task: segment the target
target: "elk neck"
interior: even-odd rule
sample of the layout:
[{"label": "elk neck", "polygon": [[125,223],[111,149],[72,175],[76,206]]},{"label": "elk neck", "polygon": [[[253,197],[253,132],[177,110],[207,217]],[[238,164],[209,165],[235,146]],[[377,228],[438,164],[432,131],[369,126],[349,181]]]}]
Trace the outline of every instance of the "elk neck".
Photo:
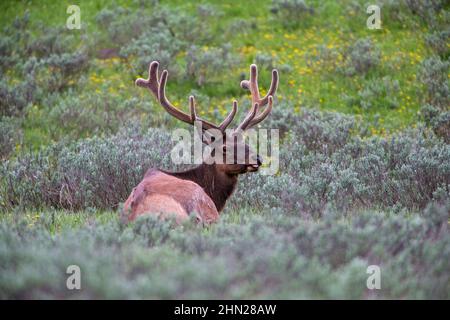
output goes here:
[{"label": "elk neck", "polygon": [[227,200],[233,192],[236,186],[238,180],[237,175],[229,175],[218,170],[214,164],[209,165],[207,164],[202,164],[190,170],[179,172],[169,172],[162,170],[165,173],[174,176],[178,178],[192,181],[200,185],[207,194],[213,201],[216,207],[219,212],[223,209]]}]

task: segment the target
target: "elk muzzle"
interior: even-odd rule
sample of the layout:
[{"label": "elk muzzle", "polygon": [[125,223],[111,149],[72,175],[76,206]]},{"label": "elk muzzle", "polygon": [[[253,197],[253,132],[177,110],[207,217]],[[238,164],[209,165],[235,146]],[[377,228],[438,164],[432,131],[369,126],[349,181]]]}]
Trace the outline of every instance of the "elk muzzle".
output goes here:
[{"label": "elk muzzle", "polygon": [[261,165],[262,165],[263,161],[261,156],[257,155],[256,158],[256,163],[254,163],[247,165],[247,172],[254,172],[258,170]]}]

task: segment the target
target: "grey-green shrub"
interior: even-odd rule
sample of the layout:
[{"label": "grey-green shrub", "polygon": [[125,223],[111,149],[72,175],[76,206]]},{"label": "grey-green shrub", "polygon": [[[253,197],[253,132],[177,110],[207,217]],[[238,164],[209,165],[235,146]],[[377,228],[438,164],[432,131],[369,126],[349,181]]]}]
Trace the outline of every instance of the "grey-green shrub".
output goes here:
[{"label": "grey-green shrub", "polygon": [[298,144],[302,144],[311,150],[323,151],[328,153],[333,152],[347,143],[353,134],[364,135],[366,130],[363,124],[355,119],[355,117],[339,113],[322,111],[307,108],[303,108],[300,113],[294,112],[292,103],[284,101],[278,102],[279,107],[272,110],[271,115],[259,126],[263,128],[278,129],[282,138],[290,132],[298,139]]},{"label": "grey-green shrub", "polygon": [[151,129],[145,135],[128,131],[120,133],[111,139],[94,139],[81,142],[71,150],[63,150],[58,162],[59,170],[63,175],[62,187],[67,191],[60,199],[61,203],[66,203],[69,207],[82,208],[86,206],[93,207],[116,207],[129,195],[130,191],[142,178],[144,174],[149,168],[169,162],[171,146],[170,137],[167,133],[157,129]]},{"label": "grey-green shrub", "polygon": [[[276,57],[275,59],[272,55],[265,53],[257,53],[255,57],[254,62],[259,68],[264,69],[265,69],[270,72],[274,69],[277,68],[281,73],[285,74],[289,73],[293,71],[293,67],[289,64],[285,63],[284,64],[280,64],[278,63]],[[246,75],[243,74],[242,77],[244,80]]]},{"label": "grey-green shrub", "polygon": [[438,57],[431,57],[426,59],[422,62],[421,67],[419,71],[418,78],[425,86],[427,93],[427,97],[426,102],[438,107],[444,108],[448,108],[450,104],[450,92],[448,80],[448,72],[450,65],[449,61],[442,60]]},{"label": "grey-green shrub", "polygon": [[437,25],[439,21],[438,17],[441,11],[445,10],[445,5],[446,7],[445,1],[441,0],[405,0],[405,4],[408,9],[415,15],[419,16],[424,22],[433,27]]},{"label": "grey-green shrub", "polygon": [[182,42],[173,36],[168,29],[159,26],[151,29],[145,32],[139,37],[131,41],[131,43],[120,50],[120,55],[126,58],[132,58],[132,64],[135,69],[135,72],[144,72],[140,70],[147,70],[150,62],[156,60],[160,62],[161,68],[168,69],[176,74],[177,70],[170,62],[172,61],[181,48]]},{"label": "grey-green shrub", "polygon": [[225,44],[220,47],[215,47],[203,49],[195,45],[190,46],[187,52],[186,59],[186,75],[190,78],[195,79],[198,85],[201,86],[208,80],[212,79],[214,75],[224,72],[232,68],[237,62],[237,57],[231,53],[231,44]]},{"label": "grey-green shrub", "polygon": [[60,55],[53,54],[46,58],[39,61],[36,65],[34,70],[38,75],[36,78],[37,85],[41,88],[45,88],[46,91],[53,92],[59,92],[68,87],[70,81],[76,81],[81,75],[83,71],[87,70],[89,66],[89,62],[87,54],[83,50],[70,53],[64,53]]},{"label": "grey-green shrub", "polygon": [[443,58],[443,59],[448,58],[450,50],[448,46],[448,44],[450,40],[450,28],[448,28],[444,30],[438,30],[426,36],[426,43],[433,49],[435,53]]},{"label": "grey-green shrub", "polygon": [[307,4],[306,0],[272,0],[272,4],[270,8],[270,12],[276,16],[277,18],[285,28],[297,28],[303,24],[307,21],[308,17],[314,14],[314,8]]},{"label": "grey-green shrub", "polygon": [[109,91],[103,90],[100,92],[85,92],[79,93],[76,91],[68,90],[66,94],[50,95],[43,99],[42,104],[45,106],[44,111],[46,115],[46,124],[51,130],[51,138],[57,141],[63,138],[78,139],[99,134],[115,134],[119,129],[132,123],[139,124],[143,127],[152,127],[165,126],[171,124],[175,121],[165,114],[158,112],[161,107],[147,97],[140,99],[134,97],[126,99],[121,95],[111,95]]},{"label": "grey-green shrub", "polygon": [[8,68],[8,73],[0,72],[0,116],[22,116],[26,107],[30,104],[37,103],[49,92],[62,91],[68,87],[71,81],[76,82],[80,77],[82,72],[87,70],[89,66],[87,45],[75,48],[78,42],[74,40],[73,35],[65,29],[57,28],[46,28],[42,26],[43,32],[33,36],[29,30],[34,26],[29,26],[27,15],[22,18],[16,18],[12,25],[6,28],[0,42],[0,70]]},{"label": "grey-green shrub", "polygon": [[35,37],[31,37],[26,45],[26,51],[24,54],[27,56],[34,56],[40,58],[44,58],[57,55],[61,55],[70,53],[77,50],[76,45],[77,42],[74,36],[73,32],[64,27],[55,27],[53,28],[45,27],[45,25],[41,25],[36,28],[42,30],[42,33]]},{"label": "grey-green shrub", "polygon": [[229,25],[226,31],[228,36],[229,35],[234,36],[234,35],[244,33],[242,34],[247,34],[256,31],[258,27],[257,23],[248,19],[236,18],[229,23]]},{"label": "grey-green shrub", "polygon": [[3,71],[19,62],[21,58],[21,54],[23,54],[26,52],[25,48],[31,36],[28,29],[29,25],[29,13],[28,11],[21,17],[16,17],[12,23],[8,26],[3,29],[2,36],[0,39],[0,70]]},{"label": "grey-green shrub", "polygon": [[362,38],[355,41],[348,49],[345,55],[345,66],[341,68],[344,74],[351,76],[359,74],[363,75],[379,65],[381,56],[379,48],[373,42],[370,38]]},{"label": "grey-green shrub", "polygon": [[[0,221],[0,299],[39,298],[94,298],[209,299],[253,299],[258,298],[285,299],[314,298],[337,299],[343,298],[358,299],[366,298],[391,299],[405,298],[422,299],[447,299],[449,294],[450,240],[448,229],[448,207],[431,205],[419,215],[385,214],[377,212],[360,212],[351,220],[337,219],[331,211],[322,221],[311,222],[266,211],[256,215],[241,209],[238,222],[224,214],[220,222],[204,232],[192,222],[174,229],[169,222],[159,221],[151,217],[143,218],[128,226],[112,221],[108,223],[91,223],[53,234],[48,231],[52,228],[52,212],[40,216],[31,228],[18,214],[15,222]],[[82,290],[66,290],[66,268],[74,264],[81,268]],[[381,268],[382,290],[367,290],[367,266],[376,264]]]},{"label": "grey-green shrub", "polygon": [[32,207],[58,207],[74,209],[79,209],[91,207],[104,208],[110,208],[117,207],[129,194],[131,190],[142,178],[146,170],[152,167],[162,167],[168,163],[171,147],[169,134],[159,129],[151,129],[144,135],[136,128],[130,128],[108,138],[96,137],[80,141],[71,145],[65,146],[65,141],[35,153],[30,154],[19,157],[17,161],[7,161],[2,164],[1,172],[0,205],[5,208],[10,208],[18,205]]},{"label": "grey-green shrub", "polygon": [[187,14],[181,10],[171,8],[167,8],[156,3],[152,3],[149,8],[145,8],[147,4],[143,4],[143,10],[134,12],[120,6],[113,9],[105,8],[97,14],[96,21],[101,28],[105,29],[109,39],[102,42],[110,42],[120,51],[120,55],[130,60],[136,70],[146,69],[152,60],[159,60],[164,68],[169,67],[169,62],[180,52],[192,44],[202,44],[208,42],[211,38],[210,24],[212,19],[219,17],[220,13],[211,5],[202,4],[197,7],[197,16]]},{"label": "grey-green shrub", "polygon": [[4,77],[0,78],[0,116],[18,116],[22,115],[26,107],[31,103],[35,101],[40,97],[42,90],[38,87],[33,75],[31,75],[28,79],[22,82],[13,85],[8,83],[8,82]]},{"label": "grey-green shrub", "polygon": [[[289,117],[290,131],[285,131],[285,140],[281,146],[280,173],[270,177],[254,174],[241,177],[237,192],[232,196],[228,205],[230,209],[247,205],[258,208],[280,208],[286,213],[311,217],[321,217],[328,208],[335,208],[345,214],[361,208],[392,208],[412,210],[424,208],[427,203],[433,200],[445,201],[450,198],[450,146],[423,128],[395,134],[387,138],[380,137],[360,138],[356,133],[361,129],[353,117],[338,114],[304,110],[300,115]],[[134,131],[123,131],[111,137],[89,139],[61,148],[51,148],[36,155],[28,155],[2,164],[1,198],[4,206],[11,207],[21,204],[30,207],[50,206],[81,209],[89,207],[108,208],[116,207],[118,203],[125,200],[131,190],[139,181],[149,167],[165,167],[176,171],[169,158],[170,151],[169,134],[161,130],[151,129],[146,136]],[[269,120],[266,125],[277,124],[276,120]]]},{"label": "grey-green shrub", "polygon": [[328,48],[326,45],[322,44],[317,46],[313,52],[318,52],[315,54],[309,52],[305,54],[305,58],[309,66],[313,66],[315,63],[320,62],[320,65],[328,71],[334,70],[338,67],[338,62],[339,50],[335,48]]},{"label": "grey-green shrub", "polygon": [[[69,57],[76,52],[86,53],[89,46],[89,38],[81,36],[85,45],[84,49],[79,47],[79,42],[75,40],[74,34],[66,28],[60,27],[48,27],[42,23],[31,25],[29,19],[29,12],[27,12],[21,17],[19,16],[15,18],[11,25],[4,28],[0,42],[0,70],[8,68],[11,70],[21,70],[23,65],[29,60],[42,61],[48,59],[48,63],[53,66],[60,67],[64,64],[67,69]],[[74,70],[77,67],[82,67],[85,62],[78,60],[70,64],[70,69]],[[30,30],[41,30],[37,33],[31,32]]]},{"label": "grey-green shrub", "polygon": [[118,6],[111,9],[107,7],[102,9],[96,16],[95,19],[100,28],[104,29],[104,30],[108,36],[109,41],[120,48],[125,46],[133,40],[139,37],[147,30],[155,27],[165,19],[167,12],[164,10],[160,10],[159,7],[152,7],[153,10],[144,12],[143,10],[133,11],[127,8]]},{"label": "grey-green shrub", "polygon": [[186,43],[186,45],[194,44],[201,45],[199,44],[209,45],[213,40],[213,34],[211,27],[216,19],[220,19],[222,14],[215,5],[208,4],[199,4],[196,9],[197,14],[193,15],[189,14],[180,10],[170,10],[167,16],[167,23],[170,28],[177,39]]},{"label": "grey-green shrub", "polygon": [[399,105],[399,101],[397,100],[396,93],[400,90],[400,86],[398,80],[393,80],[388,76],[381,78],[371,79],[367,82],[364,85],[358,92],[356,97],[350,97],[346,95],[342,95],[344,99],[349,106],[357,106],[365,110],[396,109]]},{"label": "grey-green shrub", "polygon": [[15,150],[17,144],[20,145],[22,137],[22,131],[20,127],[20,122],[13,118],[7,117],[2,117],[0,120],[0,159],[3,160],[8,158],[11,153]]},{"label": "grey-green shrub", "polygon": [[273,56],[272,58],[272,55],[264,53],[257,53],[255,57],[255,64],[261,68],[261,69],[265,69],[271,71],[275,68],[275,60]]},{"label": "grey-green shrub", "polygon": [[356,125],[348,118],[346,122],[330,114],[331,121],[324,121],[325,117],[309,111],[291,120],[296,122],[281,148],[280,170],[279,175],[268,177],[260,175],[251,175],[243,177],[236,194],[231,200],[230,207],[237,208],[244,204],[273,208],[282,208],[285,213],[290,212],[294,214],[312,217],[321,217],[329,207],[339,210],[343,214],[351,212],[356,208],[386,208],[414,210],[425,207],[428,202],[434,200],[447,201],[450,197],[450,146],[423,128],[395,134],[388,138],[377,137],[361,138],[352,134]]},{"label": "grey-green shrub", "polygon": [[422,119],[426,124],[432,128],[436,135],[442,137],[446,143],[450,143],[450,111],[446,111],[442,112],[440,108],[434,106],[429,104],[425,104],[420,110],[420,114]]}]

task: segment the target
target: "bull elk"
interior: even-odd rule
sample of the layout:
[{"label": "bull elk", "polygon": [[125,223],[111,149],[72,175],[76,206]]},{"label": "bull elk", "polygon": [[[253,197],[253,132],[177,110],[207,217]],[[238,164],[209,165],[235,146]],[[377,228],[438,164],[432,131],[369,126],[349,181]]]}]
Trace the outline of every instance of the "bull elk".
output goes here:
[{"label": "bull elk", "polygon": [[[163,219],[174,214],[177,224],[187,219],[191,213],[195,213],[198,221],[207,224],[217,221],[222,210],[235,188],[240,174],[257,171],[262,164],[262,160],[243,139],[233,139],[232,146],[227,142],[226,136],[230,130],[225,131],[232,121],[237,111],[237,101],[233,102],[232,109],[223,122],[218,125],[198,117],[196,110],[196,104],[193,96],[189,97],[190,114],[185,113],[172,105],[167,98],[165,90],[168,77],[168,71],[164,70],[158,79],[159,62],[153,61],[149,67],[149,79],[136,79],[136,86],[148,88],[159,103],[170,115],[186,123],[193,125],[198,121],[202,129],[201,133],[206,144],[211,143],[205,131],[209,129],[219,130],[223,140],[222,151],[224,156],[232,147],[234,161],[218,162],[205,161],[200,165],[190,170],[179,172],[169,172],[164,170],[152,168],[147,171],[143,179],[132,191],[124,205],[123,212],[124,217],[131,221],[143,214],[155,214]],[[270,88],[265,96],[261,98],[258,87],[258,76],[256,64],[250,66],[250,80],[241,81],[241,87],[250,91],[252,104],[248,113],[232,134],[238,136],[244,131],[263,121],[271,111],[279,80],[277,70],[273,70]],[[245,161],[238,161],[236,156],[238,147],[245,151]]]}]

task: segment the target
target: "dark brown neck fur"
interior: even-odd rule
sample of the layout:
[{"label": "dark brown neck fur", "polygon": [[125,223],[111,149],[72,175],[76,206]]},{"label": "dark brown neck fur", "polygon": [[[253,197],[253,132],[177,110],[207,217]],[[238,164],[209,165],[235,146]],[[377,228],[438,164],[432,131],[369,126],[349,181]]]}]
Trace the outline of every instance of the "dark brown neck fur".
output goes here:
[{"label": "dark brown neck fur", "polygon": [[202,164],[197,167],[186,171],[178,172],[168,172],[160,169],[160,171],[178,178],[192,181],[200,185],[203,189],[214,202],[218,211],[222,211],[228,198],[232,195],[237,183],[237,175],[228,175],[217,170],[214,164],[212,165]]}]

